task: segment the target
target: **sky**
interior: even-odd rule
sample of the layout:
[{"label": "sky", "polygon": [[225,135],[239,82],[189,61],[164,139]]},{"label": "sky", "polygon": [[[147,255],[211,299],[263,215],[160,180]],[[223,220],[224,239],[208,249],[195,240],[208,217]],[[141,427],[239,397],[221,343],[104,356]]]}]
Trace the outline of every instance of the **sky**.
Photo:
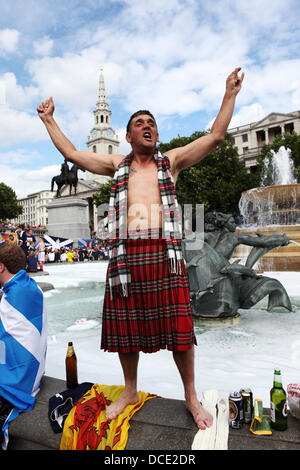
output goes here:
[{"label": "sky", "polygon": [[260,120],[272,112],[287,113],[300,109],[300,41],[299,28],[300,2],[296,0],[153,0],[61,0],[57,2],[53,0],[0,0],[0,181],[12,187],[19,198],[38,191],[50,189],[52,176],[58,175],[63,158],[53,145],[43,124],[36,112],[37,106],[51,95],[54,100],[56,121],[64,133],[79,150],[86,150],[87,137],[94,124],[93,114],[98,94],[100,67],[103,67],[107,98],[112,114],[111,122],[120,139],[120,154],[130,151],[125,139],[125,128],[130,115],[138,109],[149,109],[156,117],[161,142],[167,142],[177,136],[185,136],[210,128],[219,110],[225,90],[226,79],[235,67],[241,67],[245,74],[243,87],[237,98],[234,114],[229,128]]}]

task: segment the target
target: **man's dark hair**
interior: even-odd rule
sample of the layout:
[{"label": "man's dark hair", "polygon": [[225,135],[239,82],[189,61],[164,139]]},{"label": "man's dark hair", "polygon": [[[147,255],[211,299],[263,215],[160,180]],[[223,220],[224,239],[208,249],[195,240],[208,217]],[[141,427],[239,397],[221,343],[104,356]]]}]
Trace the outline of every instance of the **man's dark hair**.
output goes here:
[{"label": "man's dark hair", "polygon": [[21,270],[26,268],[26,256],[24,252],[20,246],[7,244],[5,244],[0,246],[0,263],[3,263],[6,268],[11,274],[15,274]]},{"label": "man's dark hair", "polygon": [[133,119],[138,116],[141,115],[145,114],[151,116],[156,124],[156,121],[154,117],[150,111],[146,110],[140,110],[136,112],[135,112],[130,118],[127,125],[126,132],[128,133],[130,130],[130,126]]}]

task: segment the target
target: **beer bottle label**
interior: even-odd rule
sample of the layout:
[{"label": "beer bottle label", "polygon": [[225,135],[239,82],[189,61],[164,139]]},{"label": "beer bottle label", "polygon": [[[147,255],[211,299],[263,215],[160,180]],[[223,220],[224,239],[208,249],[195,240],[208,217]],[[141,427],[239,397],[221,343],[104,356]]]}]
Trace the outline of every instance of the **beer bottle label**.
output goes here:
[{"label": "beer bottle label", "polygon": [[283,407],[282,412],[282,413],[284,417],[287,417],[288,410],[287,409],[287,403],[286,401]]},{"label": "beer bottle label", "polygon": [[274,424],[275,422],[275,406],[273,402],[270,403],[271,420]]},{"label": "beer bottle label", "polygon": [[74,348],[69,346],[67,352],[67,357],[70,357],[74,355]]}]

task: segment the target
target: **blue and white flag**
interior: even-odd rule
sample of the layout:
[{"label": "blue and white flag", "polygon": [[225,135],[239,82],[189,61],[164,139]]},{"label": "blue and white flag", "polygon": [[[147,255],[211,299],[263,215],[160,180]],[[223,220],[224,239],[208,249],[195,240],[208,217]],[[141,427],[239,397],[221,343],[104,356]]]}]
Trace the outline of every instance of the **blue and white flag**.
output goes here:
[{"label": "blue and white flag", "polygon": [[22,412],[31,410],[35,402],[35,397],[40,389],[41,380],[45,370],[45,365],[47,341],[47,325],[43,294],[36,282],[22,269],[2,287],[3,294],[0,304],[0,396],[4,398],[14,406],[2,429],[5,436],[5,442],[1,444],[3,449],[7,448],[8,438],[8,424]]},{"label": "blue and white flag", "polygon": [[92,239],[83,239],[83,238],[78,240],[78,247],[81,248],[87,247],[87,248],[91,247],[92,243]]},{"label": "blue and white flag", "polygon": [[54,240],[54,237],[50,237],[49,235],[44,235],[44,238],[46,241],[45,245],[48,246],[46,247],[50,246],[54,249],[59,249],[65,246],[71,245],[73,244],[73,240],[72,239],[58,238],[56,236],[56,240]]}]

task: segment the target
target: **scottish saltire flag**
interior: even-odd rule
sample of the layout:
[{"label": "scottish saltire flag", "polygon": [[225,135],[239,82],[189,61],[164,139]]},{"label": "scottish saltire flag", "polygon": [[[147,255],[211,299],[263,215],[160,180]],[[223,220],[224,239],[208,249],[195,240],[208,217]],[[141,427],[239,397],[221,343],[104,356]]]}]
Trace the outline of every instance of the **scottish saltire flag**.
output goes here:
[{"label": "scottish saltire flag", "polygon": [[78,247],[81,248],[85,247],[89,248],[90,247],[92,243],[92,239],[83,239],[83,238],[78,240]]},{"label": "scottish saltire flag", "polygon": [[36,282],[22,269],[2,287],[3,294],[0,304],[0,396],[4,398],[14,406],[2,429],[5,436],[5,441],[2,447],[6,449],[8,441],[8,424],[22,412],[31,410],[35,402],[35,397],[40,388],[42,378],[45,368],[47,338],[46,327],[46,315],[43,294]]}]

